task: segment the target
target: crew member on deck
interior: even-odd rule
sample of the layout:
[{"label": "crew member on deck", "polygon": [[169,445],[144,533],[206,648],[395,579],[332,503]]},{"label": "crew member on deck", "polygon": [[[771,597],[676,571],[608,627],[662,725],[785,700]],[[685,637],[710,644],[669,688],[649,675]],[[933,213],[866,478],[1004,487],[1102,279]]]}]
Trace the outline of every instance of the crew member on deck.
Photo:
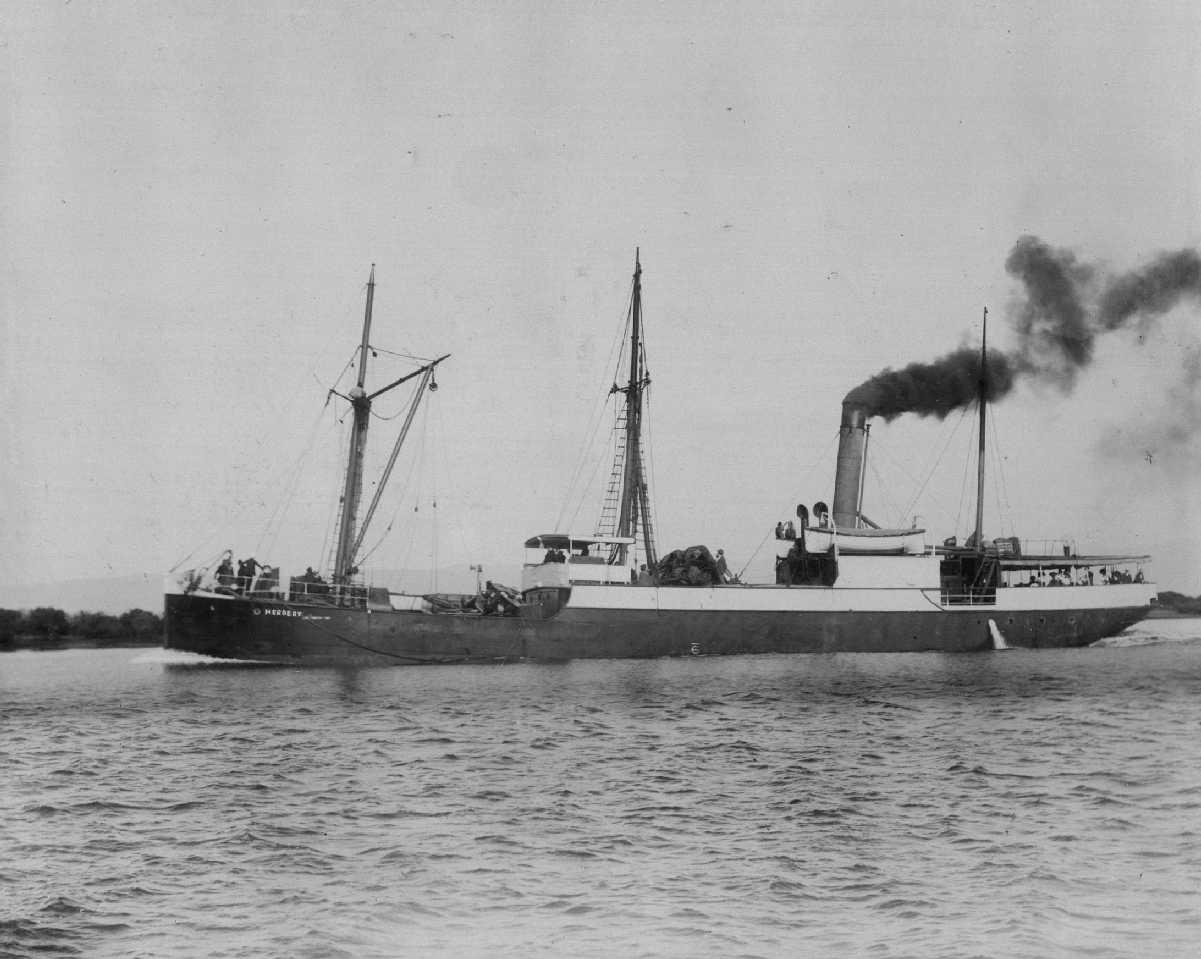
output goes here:
[{"label": "crew member on deck", "polygon": [[239,561],[238,573],[239,587],[244,590],[250,590],[257,571],[265,568],[255,558],[251,557],[243,561]]},{"label": "crew member on deck", "polygon": [[229,586],[233,585],[234,579],[234,571],[232,563],[232,552],[227,550],[216,572],[218,585]]},{"label": "crew member on deck", "polygon": [[493,582],[489,580],[485,585],[485,589],[482,595],[482,612],[484,616],[495,614],[497,610],[499,602],[499,597],[498,592],[494,586]]},{"label": "crew member on deck", "polygon": [[273,591],[279,586],[279,567],[263,566],[261,576],[258,583],[259,591]]},{"label": "crew member on deck", "polygon": [[730,576],[726,559],[724,553],[724,549],[718,548],[716,556],[716,570],[720,583],[726,583],[730,582]]}]

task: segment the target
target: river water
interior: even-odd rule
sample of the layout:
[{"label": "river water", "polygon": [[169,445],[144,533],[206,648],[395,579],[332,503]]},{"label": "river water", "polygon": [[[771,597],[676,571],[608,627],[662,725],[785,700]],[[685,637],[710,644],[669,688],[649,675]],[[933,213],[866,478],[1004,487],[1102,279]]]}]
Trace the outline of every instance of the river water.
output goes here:
[{"label": "river water", "polygon": [[170,957],[631,956],[1111,957],[1197,955],[1201,937],[1201,620],[1156,620],[1098,648],[1058,651],[1009,650],[975,655],[818,655],[336,671],[222,666],[155,649],[0,654],[0,956]]}]

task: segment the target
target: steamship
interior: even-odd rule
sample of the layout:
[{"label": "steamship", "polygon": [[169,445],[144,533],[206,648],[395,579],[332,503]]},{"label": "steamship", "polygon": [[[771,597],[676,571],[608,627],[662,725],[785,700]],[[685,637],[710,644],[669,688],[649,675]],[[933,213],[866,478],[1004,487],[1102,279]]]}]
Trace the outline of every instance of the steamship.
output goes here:
[{"label": "steamship", "polygon": [[[356,383],[343,397],[353,413],[335,550],[325,576],[282,576],[278,570],[239,576],[217,563],[167,575],[164,647],[223,659],[316,666],[375,666],[768,653],[978,651],[1007,647],[1074,647],[1112,636],[1146,616],[1156,595],[1143,573],[1148,556],[1078,555],[1071,546],[1031,552],[1017,539],[984,539],[979,505],[975,532],[964,542],[928,543],[925,529],[879,529],[863,514],[860,499],[871,410],[849,393],[842,410],[832,509],[822,502],[796,508],[797,523],[777,524],[774,576],[770,582],[744,582],[727,574],[703,546],[657,555],[642,437],[645,392],[650,384],[642,341],[641,264],[636,254],[620,371],[625,385],[613,387],[621,431],[601,517],[592,533],[547,532],[528,537],[520,590],[490,587],[472,594],[414,594],[365,583],[357,570],[363,544],[382,490],[441,357],[372,392],[366,385],[374,292],[374,266],[368,284]],[[418,385],[374,499],[360,516],[364,455],[372,403],[379,396],[412,379]],[[984,436],[987,354],[982,346],[980,368],[980,438]],[[981,455],[978,494],[984,491]]]}]

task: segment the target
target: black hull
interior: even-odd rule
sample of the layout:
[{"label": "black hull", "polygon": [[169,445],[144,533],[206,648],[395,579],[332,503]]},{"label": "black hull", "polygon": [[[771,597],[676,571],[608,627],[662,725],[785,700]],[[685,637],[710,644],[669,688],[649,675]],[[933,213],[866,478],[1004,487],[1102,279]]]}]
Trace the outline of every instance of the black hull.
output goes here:
[{"label": "black hull", "polygon": [[203,595],[166,595],[164,647],[225,659],[314,666],[365,666],[544,661],[770,653],[901,652],[974,652],[996,648],[989,622],[994,621],[1010,647],[1045,648],[1079,647],[1118,633],[1148,615],[1148,606],[1021,612],[990,609],[909,611],[776,611],[585,609],[564,608],[549,618],[510,617],[367,610]]}]

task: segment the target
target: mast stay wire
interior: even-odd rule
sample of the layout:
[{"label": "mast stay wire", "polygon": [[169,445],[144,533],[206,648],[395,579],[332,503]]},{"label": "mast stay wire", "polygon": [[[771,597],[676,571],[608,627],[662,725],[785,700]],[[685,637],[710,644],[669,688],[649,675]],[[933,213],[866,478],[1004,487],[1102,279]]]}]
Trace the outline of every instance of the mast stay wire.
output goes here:
[{"label": "mast stay wire", "polygon": [[[872,469],[872,474],[878,482],[881,496],[887,487],[882,475],[875,467],[876,460],[884,459],[890,469],[903,474],[914,487],[922,486],[923,482],[903,463],[893,455],[887,444],[883,443],[877,438],[872,447],[872,456],[867,458]],[[895,513],[897,525],[903,524],[906,517],[910,515],[911,506]],[[895,503],[891,501],[885,504],[885,508],[895,508]]]},{"label": "mast stay wire", "polygon": [[[817,468],[824,465],[830,457],[831,450],[835,447],[839,439],[839,433],[835,433],[817,458],[812,462],[807,470],[797,479],[795,488],[799,488],[815,472]],[[769,530],[762,538],[738,573],[739,579],[743,575],[762,550],[769,537],[774,536],[774,530]]]},{"label": "mast stay wire", "polygon": [[[567,487],[563,502],[556,518],[557,531],[571,532],[562,528],[563,521],[572,504],[572,500],[578,495],[570,522],[573,527],[583,507],[587,491],[596,474],[598,467],[593,451],[603,418],[610,399],[615,394],[611,389],[597,396],[590,413],[578,457]],[[614,370],[624,354],[624,343],[632,316],[633,290],[632,286],[626,302],[624,325],[611,344],[605,370]],[[577,486],[589,460],[595,461],[586,484],[577,491]]]},{"label": "mast stay wire", "polygon": [[996,404],[994,404],[989,422],[989,439],[992,445],[993,453],[993,461],[996,465],[996,478],[994,482],[994,491],[997,502],[998,523],[1003,533],[1008,523],[1010,536],[1016,536],[1016,528],[1013,522],[1012,509],[1008,496],[1003,459],[1001,452],[997,420]]},{"label": "mast stay wire", "polygon": [[408,408],[412,405],[414,391],[421,386],[421,380],[414,380],[412,388],[405,394],[406,399],[405,403],[399,405],[394,413],[390,415],[385,415],[378,412],[373,402],[370,413],[376,419],[382,422],[390,422],[407,412]]},{"label": "mast stay wire", "polygon": [[[333,494],[328,498],[338,505],[337,509],[327,511],[326,527],[322,540],[321,552],[317,555],[327,557],[327,565],[329,569],[333,570],[334,531],[340,520],[343,476],[335,475],[333,482]],[[338,431],[339,440],[338,453],[338,462],[345,463],[349,448],[350,436],[346,430]],[[344,416],[339,419],[339,423],[344,422]]]},{"label": "mast stay wire", "polygon": [[[328,348],[339,333],[332,329],[324,345],[312,354],[314,359],[305,365],[299,379],[311,377],[325,392],[325,400],[315,416],[300,454],[269,477],[266,482],[268,489],[283,485],[285,492],[283,498],[275,498],[275,506],[261,528],[254,545],[254,552],[262,555],[264,550],[273,551],[282,530],[282,520],[293,501],[303,472],[304,462],[311,454],[322,422],[328,409],[330,399],[338,385],[353,366],[361,348],[357,346],[352,349],[348,359],[334,378],[332,387],[327,386],[316,371],[321,357],[330,352]],[[229,526],[242,526],[240,520],[248,514],[255,497],[246,497],[244,508],[233,516]],[[198,551],[194,548],[171,569],[172,573]],[[299,393],[303,387],[299,381],[289,393]],[[341,423],[344,415],[334,418],[335,423]],[[218,558],[227,551],[223,547],[218,554]],[[325,555],[325,543],[319,555]],[[274,532],[271,527],[279,520]]]},{"label": "mast stay wire", "polygon": [[[563,519],[570,507],[572,498],[578,495],[570,523],[573,527],[583,507],[585,498],[599,467],[599,457],[594,454],[600,427],[614,392],[610,389],[596,398],[582,442],[579,456],[571,477],[563,503],[556,520],[556,526],[561,527]],[[632,310],[632,288],[626,307],[626,319],[623,328],[611,344],[605,369],[613,369],[615,363],[620,363],[624,350],[625,332],[628,328]],[[589,460],[594,464],[585,483],[577,490],[577,486]]]},{"label": "mast stay wire", "polygon": [[[951,429],[947,431],[946,438],[934,461],[923,480],[906,507],[902,515],[907,516],[912,514],[930,481],[937,472],[938,468],[950,447],[957,433],[965,419],[969,408],[965,407],[960,410],[959,416],[954,422]],[[939,501],[934,504],[952,521],[952,529],[958,529],[959,517],[951,514]]]},{"label": "mast stay wire", "polygon": [[653,523],[650,517],[643,517],[644,544],[646,548],[646,533],[648,526],[655,531],[655,543],[656,555],[659,555],[660,545],[657,522],[659,515],[658,507],[655,495],[658,489],[657,478],[654,462],[653,419],[650,414],[651,392],[649,383],[643,394],[644,404],[644,418],[643,422],[648,439],[646,446],[649,455],[644,463],[647,475],[646,479],[649,486],[648,507],[654,518]]},{"label": "mast stay wire", "polygon": [[[283,495],[276,500],[275,506],[264,524],[263,530],[256,544],[256,552],[262,553],[273,551],[281,533],[284,519],[294,500],[300,481],[317,440],[322,424],[326,420],[330,398],[328,393],[325,403],[318,412],[310,429],[307,440],[301,452],[292,465],[283,489]],[[326,431],[333,429],[333,422],[326,424]]]},{"label": "mast stay wire", "polygon": [[[875,481],[876,489],[876,495],[880,498],[885,514],[897,517],[894,528],[900,528],[904,521],[904,515],[898,511],[897,503],[888,493],[888,486],[879,470],[878,470],[874,459],[869,458],[868,467]],[[875,449],[879,449],[878,442]],[[860,508],[862,512],[862,502]]]},{"label": "mast stay wire", "polygon": [[[438,592],[438,566],[439,558],[440,516],[438,509],[440,475],[436,463],[430,467],[431,497],[431,587],[434,592]],[[428,402],[423,412],[423,448],[429,433],[428,419],[429,413]],[[425,454],[423,449],[422,455],[424,459]]]},{"label": "mast stay wire", "polygon": [[[439,440],[437,448],[441,455],[443,476],[450,478],[454,475],[449,462],[447,450],[449,445],[444,439],[450,435],[446,428],[441,403],[432,404],[436,421],[436,434]],[[463,518],[460,504],[458,522],[452,522],[452,527],[457,534],[460,555],[464,557],[470,557],[471,553],[464,534]]]},{"label": "mast stay wire", "polygon": [[[374,545],[358,559],[358,564],[362,565],[377,551],[387,539],[403,507],[415,473],[417,477],[414,512],[419,512],[422,492],[421,471],[426,465],[426,440],[429,432],[428,405],[422,407],[417,454],[412,458],[404,482],[399,488],[396,505],[384,530],[377,539]],[[416,535],[410,535],[407,540],[401,567],[407,571],[409,561],[412,556]]]},{"label": "mast stay wire", "polygon": [[582,511],[584,507],[585,491],[590,488],[597,474],[601,468],[602,461],[599,456],[592,457],[593,463],[593,467],[582,490],[576,503],[576,507],[571,516],[568,529],[562,531],[569,533],[573,531],[579,515]]},{"label": "mast stay wire", "polygon": [[[307,438],[300,454],[271,473],[264,482],[267,489],[274,489],[282,485],[288,502],[294,497],[306,460],[311,455],[329,404],[328,392],[325,401],[316,414],[307,432]],[[271,526],[287,503],[281,503],[277,498],[275,508],[263,524],[255,540],[254,551],[262,554],[263,549],[272,549],[278,538],[279,529],[272,535]],[[242,521],[250,514],[257,496],[249,496],[244,498],[242,507],[231,516],[228,527],[239,528],[250,525]],[[186,561],[207,543],[202,539],[201,545],[191,551],[176,564],[172,571]],[[216,538],[210,530],[209,537]]]},{"label": "mast stay wire", "polygon": [[369,348],[375,353],[382,353],[391,356],[407,360],[422,365],[432,362],[434,356],[425,357],[403,352],[395,351],[369,344]]},{"label": "mast stay wire", "polygon": [[[964,467],[961,482],[959,500],[954,527],[957,536],[963,516],[964,505],[967,500],[967,491],[969,482],[970,468],[974,460],[978,459],[978,456],[967,455],[963,459]],[[964,408],[964,419],[968,412],[978,411],[978,400]],[[968,440],[970,445],[971,438],[970,430]],[[976,446],[972,443],[972,453]]]}]

